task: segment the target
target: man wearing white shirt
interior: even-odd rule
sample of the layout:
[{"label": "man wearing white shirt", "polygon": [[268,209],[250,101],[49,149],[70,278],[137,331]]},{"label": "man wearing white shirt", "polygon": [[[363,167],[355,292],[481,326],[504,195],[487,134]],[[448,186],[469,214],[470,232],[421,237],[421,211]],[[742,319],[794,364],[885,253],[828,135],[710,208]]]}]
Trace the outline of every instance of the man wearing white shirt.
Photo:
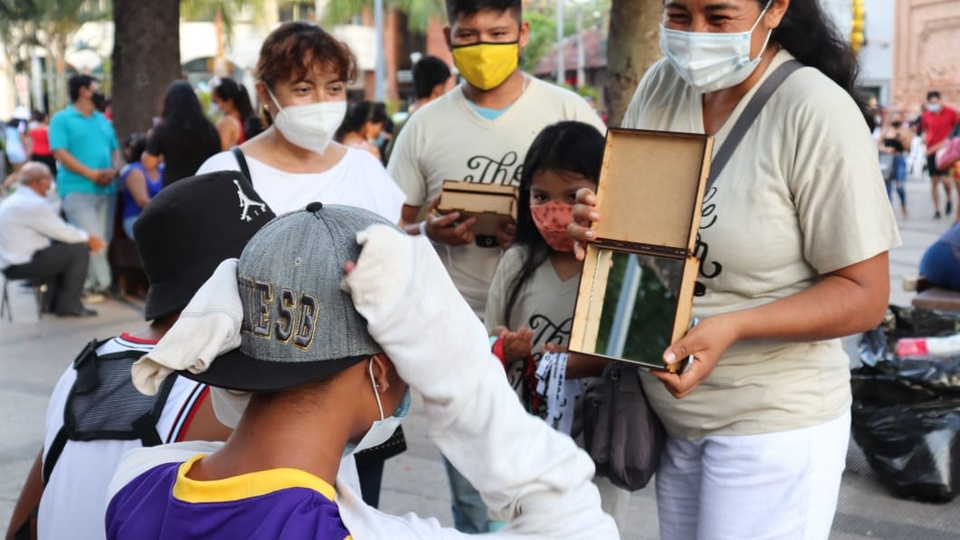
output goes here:
[{"label": "man wearing white shirt", "polygon": [[20,170],[18,179],[21,187],[0,204],[0,269],[8,279],[40,278],[51,285],[51,307],[58,316],[84,317],[96,315],[95,311],[86,308],[80,301],[89,260],[89,254],[101,251],[105,245],[102,239],[68,224],[48,205],[45,198],[52,185],[52,174],[44,163],[29,162]]}]

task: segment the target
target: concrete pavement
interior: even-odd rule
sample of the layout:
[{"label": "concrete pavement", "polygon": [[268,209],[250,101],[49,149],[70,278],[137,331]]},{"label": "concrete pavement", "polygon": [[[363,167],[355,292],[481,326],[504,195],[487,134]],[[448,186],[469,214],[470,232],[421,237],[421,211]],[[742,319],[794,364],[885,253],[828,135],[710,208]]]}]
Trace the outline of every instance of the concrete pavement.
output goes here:
[{"label": "concrete pavement", "polygon": [[[0,418],[0,526],[5,527],[26,473],[42,442],[44,413],[49,395],[61,373],[88,340],[95,338],[101,339],[142,326],[142,305],[134,301],[111,301],[94,306],[101,316],[88,319],[59,319],[49,316],[37,319],[29,292],[12,283],[10,288],[14,322],[0,321],[0,409],[4,413]],[[943,540],[960,538],[960,498],[944,506],[895,499],[885,491],[867,465],[855,444],[851,442],[832,538],[840,540],[885,539],[918,539]],[[435,447],[427,438],[423,419],[415,402],[412,413],[404,425],[409,448],[407,452],[389,461],[385,470],[381,508],[390,513],[414,512],[420,515],[437,517],[443,524],[452,524],[446,478]],[[948,219],[934,221],[927,184],[911,183],[908,187],[909,218],[900,222],[904,245],[890,252],[891,304],[908,305],[912,294],[902,291],[902,276],[915,273],[922,252],[952,223]],[[628,525],[622,536],[633,540],[658,539],[655,499],[652,486],[632,495]]]}]

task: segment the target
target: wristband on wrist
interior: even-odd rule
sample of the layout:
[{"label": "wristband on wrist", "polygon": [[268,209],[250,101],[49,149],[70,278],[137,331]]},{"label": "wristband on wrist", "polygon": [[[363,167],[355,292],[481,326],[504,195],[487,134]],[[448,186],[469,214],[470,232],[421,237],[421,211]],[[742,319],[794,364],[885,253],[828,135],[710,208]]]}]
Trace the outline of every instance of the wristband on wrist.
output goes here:
[{"label": "wristband on wrist", "polygon": [[427,225],[426,220],[420,222],[419,227],[419,234],[425,237],[427,237],[426,226]]}]

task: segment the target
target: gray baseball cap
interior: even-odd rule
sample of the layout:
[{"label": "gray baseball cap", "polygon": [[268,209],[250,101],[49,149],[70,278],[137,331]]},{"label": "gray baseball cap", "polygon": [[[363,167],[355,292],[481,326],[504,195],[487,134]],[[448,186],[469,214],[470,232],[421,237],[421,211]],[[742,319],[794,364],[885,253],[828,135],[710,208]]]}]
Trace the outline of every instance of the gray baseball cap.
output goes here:
[{"label": "gray baseball cap", "polygon": [[238,268],[238,285],[243,306],[240,347],[217,358],[206,372],[197,374],[182,372],[185,376],[214,386],[243,391],[277,391],[327,377],[384,350],[368,333],[365,319],[356,311],[350,296],[339,287],[345,275],[344,263],[358,260],[360,249],[355,234],[374,224],[396,225],[374,213],[360,208],[313,202],[304,209],[279,216],[266,225],[249,241],[240,258]]}]

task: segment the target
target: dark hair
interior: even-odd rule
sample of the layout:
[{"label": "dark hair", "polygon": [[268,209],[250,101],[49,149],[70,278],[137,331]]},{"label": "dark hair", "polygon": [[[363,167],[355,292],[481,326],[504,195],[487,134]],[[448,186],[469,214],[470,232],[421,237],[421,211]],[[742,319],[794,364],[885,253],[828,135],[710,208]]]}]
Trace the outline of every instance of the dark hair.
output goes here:
[{"label": "dark hair", "polygon": [[126,140],[124,146],[124,152],[127,163],[132,163],[139,162],[147,146],[147,138],[145,133],[141,132],[134,132],[129,135]]},{"label": "dark hair", "polygon": [[[851,47],[822,9],[819,0],[791,0],[779,27],[773,30],[771,40],[775,41],[804,65],[816,68],[846,91],[856,103],[867,120],[868,116],[866,104],[857,89],[856,85],[859,69],[857,58]],[[762,9],[772,0],[756,0]]]},{"label": "dark hair", "polygon": [[255,76],[272,89],[277,82],[303,79],[313,68],[318,61],[324,70],[337,73],[344,82],[353,82],[356,78],[356,58],[348,47],[317,25],[301,21],[285,22],[268,35],[261,48],[259,57],[255,70]]},{"label": "dark hair", "polygon": [[31,114],[33,120],[39,123],[46,121],[47,116],[44,112],[37,109],[34,109]]},{"label": "dark hair", "polygon": [[176,132],[193,129],[210,123],[204,114],[203,110],[194,90],[190,84],[184,81],[176,81],[169,85],[164,95],[162,117],[162,124]]},{"label": "dark hair", "polygon": [[416,62],[412,69],[412,75],[415,94],[416,99],[424,99],[429,97],[436,86],[446,83],[451,75],[450,67],[440,58],[433,56],[425,56]]},{"label": "dark hair", "polygon": [[230,78],[221,78],[213,89],[213,93],[220,99],[224,101],[232,101],[240,116],[241,125],[254,113],[250,98],[246,88]]},{"label": "dark hair", "polygon": [[560,173],[576,174],[597,183],[600,171],[605,143],[604,137],[593,125],[575,121],[562,121],[544,128],[533,141],[525,157],[522,168],[519,190],[516,232],[514,244],[527,248],[521,269],[510,285],[503,314],[506,325],[510,328],[510,315],[519,297],[521,289],[532,277],[539,266],[546,262],[552,250],[546,243],[533,221],[530,209],[530,193],[535,173],[548,170]]},{"label": "dark hair", "polygon": [[347,133],[359,132],[367,122],[378,123],[386,123],[388,117],[386,113],[385,103],[369,101],[363,101],[353,105],[349,108],[341,125],[335,134],[335,138],[339,143]]},{"label": "dark hair", "polygon": [[68,81],[68,92],[71,102],[75,102],[79,97],[79,93],[81,89],[90,87],[91,84],[98,80],[88,75],[77,74],[70,77]]},{"label": "dark hair", "polygon": [[493,10],[501,13],[509,10],[519,23],[522,19],[522,4],[521,0],[446,0],[446,4],[448,19],[452,25],[458,17],[465,16],[472,16],[483,10]]},{"label": "dark hair", "polygon": [[926,100],[928,101],[933,98],[941,99],[941,93],[938,91],[935,90],[927,92],[926,96]]}]

